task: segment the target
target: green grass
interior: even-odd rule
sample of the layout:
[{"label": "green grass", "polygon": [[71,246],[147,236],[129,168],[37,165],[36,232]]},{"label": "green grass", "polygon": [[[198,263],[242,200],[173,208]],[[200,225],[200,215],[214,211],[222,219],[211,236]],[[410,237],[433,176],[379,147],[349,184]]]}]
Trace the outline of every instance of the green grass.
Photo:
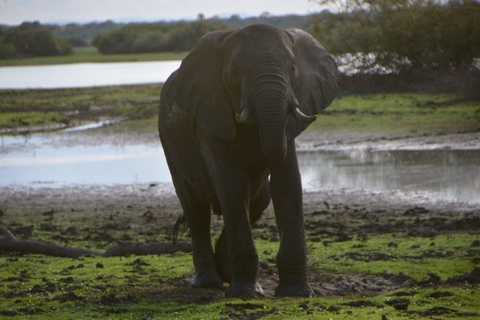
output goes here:
[{"label": "green grass", "polygon": [[[429,134],[468,132],[476,132],[480,130],[480,101],[463,101],[459,96],[448,94],[440,95],[413,93],[397,93],[393,94],[340,95],[307,130],[373,132],[387,137],[410,136]],[[84,88],[15,90],[0,90],[0,113],[33,112],[38,113],[38,118],[25,119],[22,124],[26,126],[42,121],[42,112],[56,112],[73,120],[78,116],[74,112],[81,112],[83,118],[94,120],[101,116],[105,117],[129,119],[150,119],[148,127],[155,131],[155,120],[161,88],[161,84],[145,84],[141,85],[113,86]],[[19,125],[9,115],[10,124],[6,117],[0,124],[1,129]]]},{"label": "green grass", "polygon": [[[301,298],[266,298],[249,301],[222,298],[222,291],[203,289],[190,289],[187,284],[193,275],[191,254],[179,253],[173,255],[145,256],[140,258],[147,265],[135,266],[136,257],[118,257],[110,258],[88,257],[73,259],[32,256],[0,258],[1,281],[0,286],[0,310],[14,312],[20,316],[34,315],[35,319],[64,319],[93,318],[126,319],[133,318],[170,319],[207,319],[236,318],[249,315],[256,318],[269,319],[299,318],[306,319],[325,318],[329,319],[380,318],[384,315],[391,319],[401,319],[422,318],[422,312],[432,312],[440,307],[454,310],[445,316],[452,318],[475,318],[472,313],[480,314],[480,300],[478,288],[469,286],[460,287],[410,288],[368,297],[360,296]],[[348,266],[327,256],[332,253],[339,255],[357,242],[353,241],[324,248],[310,248],[312,257],[317,254],[316,250],[322,251],[323,260],[332,261],[336,274],[369,274],[378,272],[372,263],[369,269],[357,262]],[[437,237],[438,244],[449,244],[448,249],[457,248],[456,259],[460,259],[468,243],[476,236],[460,235],[445,239]],[[409,311],[396,310],[385,303],[395,298],[396,292],[408,292]],[[383,250],[388,239],[372,237],[368,242],[370,249]],[[262,252],[278,246],[278,242],[257,241],[258,251]],[[404,252],[410,244],[429,240],[417,238],[400,241],[398,250]],[[436,299],[429,296],[435,291],[449,291],[452,296]],[[428,267],[405,261],[401,267],[411,264],[425,274],[429,271]],[[346,304],[359,300],[369,302],[371,306],[353,307]],[[444,274],[458,276],[463,270],[452,269]]]},{"label": "green grass", "polygon": [[[334,242],[325,246],[321,243],[311,243],[309,249],[309,263],[315,267],[344,273],[381,274],[387,271],[394,274],[402,272],[412,279],[419,281],[429,272],[434,272],[444,279],[457,276],[471,270],[476,266],[475,261],[468,257],[468,253],[471,249],[470,246],[473,241],[478,240],[478,236],[466,234],[439,235],[432,239],[416,237],[411,238],[403,235],[398,235],[394,237],[390,234],[383,234],[368,240],[356,240],[345,242]],[[373,258],[367,259],[373,255],[381,253],[382,257],[377,260]],[[353,259],[348,253],[354,253],[362,259]],[[392,247],[387,244],[395,242],[398,247]]]},{"label": "green grass", "polygon": [[46,125],[56,123],[68,123],[69,121],[68,117],[57,112],[8,112],[4,113],[0,113],[0,128],[4,127],[8,128],[12,128],[25,126],[40,125]]},{"label": "green grass", "polygon": [[417,135],[437,133],[451,133],[475,131],[480,130],[480,101],[474,101],[464,102],[457,96],[449,94],[438,95],[414,93],[396,93],[390,94],[344,95],[337,98],[323,113],[319,115],[316,121],[308,130],[347,130],[361,132],[378,132],[387,135]]},{"label": "green grass", "polygon": [[21,126],[26,127],[50,123],[75,123],[75,119],[90,120],[95,121],[101,117],[116,119],[154,119],[158,112],[159,98],[162,84],[145,84],[143,85],[135,85],[113,86],[82,88],[54,89],[36,89],[0,90],[0,128],[15,128]]},{"label": "green grass", "polygon": [[161,84],[143,84],[141,85],[131,85],[78,88],[52,89],[8,89],[0,90],[0,112],[31,111],[50,111],[54,110],[59,112],[77,110],[85,111],[92,107],[110,107],[125,106],[150,100],[158,100],[160,95],[161,88]]},{"label": "green grass", "polygon": [[[381,319],[384,314],[388,319],[439,318],[474,319],[480,315],[480,288],[468,284],[455,286],[441,285],[411,287],[381,294],[368,291],[356,295],[306,298],[262,298],[249,301],[225,298],[222,290],[190,289],[189,284],[194,272],[191,253],[178,252],[172,255],[115,257],[107,258],[92,256],[75,259],[30,255],[0,255],[0,319],[9,312],[23,318],[50,319],[106,318],[111,319],[232,319],[244,317],[267,319],[301,318],[306,319]],[[336,236],[322,237],[322,242],[314,242],[315,235],[308,238],[308,265],[328,278],[357,277],[358,281],[367,276],[377,276],[379,280],[386,271],[393,274],[402,272],[418,282],[430,272],[436,273],[444,281],[450,277],[458,277],[479,266],[479,247],[472,247],[472,243],[480,239],[478,233],[456,232],[449,231],[429,237],[413,236],[402,233],[370,233],[365,237],[353,232],[353,240],[332,243]],[[12,230],[32,226],[31,240],[40,240],[58,244],[104,251],[115,243],[105,240],[105,233],[113,238],[131,241],[170,241],[170,229],[177,217],[160,207],[147,209],[155,211],[154,220],[146,218],[146,207],[118,208],[113,205],[89,204],[71,209],[66,202],[63,207],[55,207],[54,216],[41,215],[42,208],[18,206],[3,207],[1,222]],[[265,226],[253,228],[260,263],[267,261],[270,267],[279,246],[278,236],[270,230],[274,220],[271,211],[262,220]],[[410,303],[407,311],[396,310],[388,304],[400,291]],[[348,253],[357,252],[364,256],[374,254],[390,255],[391,259],[366,261],[352,260]],[[368,222],[362,218],[349,216],[348,225],[351,230]],[[379,223],[406,218],[379,214]],[[451,292],[449,297],[431,298],[432,292]],[[346,305],[351,302],[367,301],[368,306],[358,307]],[[217,238],[222,226],[214,224],[213,239]],[[191,241],[186,233],[180,238]],[[261,282],[269,277],[263,273]],[[459,217],[441,216],[453,220]],[[436,311],[446,315],[435,315]],[[323,241],[330,241],[326,247]],[[308,215],[307,220],[315,218]]]},{"label": "green grass", "polygon": [[74,48],[74,53],[67,56],[61,56],[39,57],[20,59],[0,59],[0,66],[32,65],[53,64],[62,64],[88,62],[114,62],[137,61],[171,60],[182,60],[189,52],[167,52],[153,53],[131,54],[100,54],[95,47],[81,47],[79,48]]}]

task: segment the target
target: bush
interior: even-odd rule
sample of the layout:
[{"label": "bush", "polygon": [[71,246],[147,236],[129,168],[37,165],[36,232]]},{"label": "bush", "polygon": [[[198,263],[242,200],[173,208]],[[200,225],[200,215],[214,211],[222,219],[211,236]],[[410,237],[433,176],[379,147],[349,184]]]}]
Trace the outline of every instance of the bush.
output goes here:
[{"label": "bush", "polygon": [[15,47],[12,43],[5,43],[2,41],[0,41],[0,59],[8,59],[15,58],[17,55]]},{"label": "bush", "polygon": [[25,23],[18,27],[7,29],[4,34],[0,37],[0,58],[17,58],[37,56],[43,56],[66,55],[72,53],[72,48],[67,40],[55,37],[51,31],[41,27],[39,23]]}]

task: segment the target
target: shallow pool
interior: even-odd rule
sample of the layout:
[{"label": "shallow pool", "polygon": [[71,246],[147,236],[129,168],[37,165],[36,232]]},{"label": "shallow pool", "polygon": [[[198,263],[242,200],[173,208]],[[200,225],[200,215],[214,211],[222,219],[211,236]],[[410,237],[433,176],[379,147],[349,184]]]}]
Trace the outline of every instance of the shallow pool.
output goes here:
[{"label": "shallow pool", "polygon": [[[314,190],[348,188],[378,191],[398,190],[431,193],[432,197],[449,200],[461,200],[480,203],[480,150],[450,150],[446,149],[428,150],[386,150],[357,149],[347,150],[299,152],[298,155],[304,190]],[[59,186],[67,184],[102,184],[107,185],[141,183],[171,183],[171,177],[160,144],[142,145],[89,145],[57,146],[43,142],[42,136],[35,136],[28,137],[0,137],[0,177],[0,185],[42,185]]]},{"label": "shallow pool", "polygon": [[480,202],[480,150],[448,150],[444,149],[426,150],[401,150],[381,151],[356,149],[358,150],[326,151],[305,152],[299,153],[299,164],[305,189],[328,189],[345,187],[355,189],[365,189],[379,191],[397,190],[406,191],[420,191],[430,193],[436,197],[451,200],[463,200],[471,202]]}]

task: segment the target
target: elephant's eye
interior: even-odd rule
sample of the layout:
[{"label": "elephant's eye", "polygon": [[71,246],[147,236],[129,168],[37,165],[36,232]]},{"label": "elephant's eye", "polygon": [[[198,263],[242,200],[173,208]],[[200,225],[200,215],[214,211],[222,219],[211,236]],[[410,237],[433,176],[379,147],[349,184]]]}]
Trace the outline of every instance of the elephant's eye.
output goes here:
[{"label": "elephant's eye", "polygon": [[290,76],[291,80],[293,83],[296,82],[298,74],[297,75],[297,70],[295,66],[293,66],[290,71]]},{"label": "elephant's eye", "polygon": [[238,68],[235,66],[231,66],[230,71],[231,76],[235,76],[234,77],[238,75]]}]

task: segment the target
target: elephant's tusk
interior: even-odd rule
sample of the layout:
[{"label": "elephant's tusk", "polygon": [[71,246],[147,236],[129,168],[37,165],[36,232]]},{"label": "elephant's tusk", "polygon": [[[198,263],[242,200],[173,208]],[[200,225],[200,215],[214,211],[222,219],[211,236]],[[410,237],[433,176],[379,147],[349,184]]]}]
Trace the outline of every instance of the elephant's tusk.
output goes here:
[{"label": "elephant's tusk", "polygon": [[247,119],[249,115],[249,110],[247,108],[243,108],[240,115],[238,114],[236,114],[235,118],[238,124],[239,123],[244,123]]},{"label": "elephant's tusk", "polygon": [[296,119],[301,122],[309,124],[316,120],[317,116],[315,115],[311,116],[304,114],[298,107],[294,110],[293,114],[295,118]]}]

